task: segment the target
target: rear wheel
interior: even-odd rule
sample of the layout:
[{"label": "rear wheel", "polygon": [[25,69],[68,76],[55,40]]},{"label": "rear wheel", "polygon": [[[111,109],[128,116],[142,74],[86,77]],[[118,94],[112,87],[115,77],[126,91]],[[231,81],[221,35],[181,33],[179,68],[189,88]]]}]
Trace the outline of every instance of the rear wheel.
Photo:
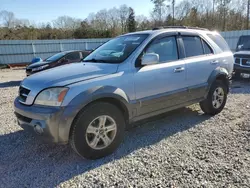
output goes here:
[{"label": "rear wheel", "polygon": [[227,97],[227,86],[220,80],[216,80],[212,85],[206,99],[204,101],[200,102],[200,106],[203,112],[207,114],[214,115],[215,115],[221,112],[223,109],[226,103]]},{"label": "rear wheel", "polygon": [[125,123],[123,115],[119,109],[115,106],[109,103],[99,102],[101,103],[96,103],[86,108],[79,116],[76,120],[74,125],[73,125],[70,138],[70,142],[73,149],[76,152],[81,156],[88,159],[97,159],[108,155],[114,152],[120,144],[123,138],[124,134],[125,127]]}]

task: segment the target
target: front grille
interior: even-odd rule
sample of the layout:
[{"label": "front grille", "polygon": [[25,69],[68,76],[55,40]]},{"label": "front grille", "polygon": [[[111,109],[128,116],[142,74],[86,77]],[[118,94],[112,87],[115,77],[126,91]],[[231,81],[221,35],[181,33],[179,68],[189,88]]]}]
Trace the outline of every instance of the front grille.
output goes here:
[{"label": "front grille", "polygon": [[32,119],[27,117],[23,116],[20,114],[16,112],[15,113],[16,117],[20,120],[24,122],[29,123],[33,120]]},{"label": "front grille", "polygon": [[235,62],[236,64],[240,64],[240,58],[235,58]]},{"label": "front grille", "polygon": [[30,92],[30,90],[25,88],[21,86],[19,88],[19,101],[23,103],[25,103],[28,95]]},{"label": "front grille", "polygon": [[242,59],[242,65],[245,66],[250,66],[250,59]]},{"label": "front grille", "polygon": [[250,67],[250,58],[245,58],[235,57],[235,64],[239,64],[240,66],[249,67]]}]

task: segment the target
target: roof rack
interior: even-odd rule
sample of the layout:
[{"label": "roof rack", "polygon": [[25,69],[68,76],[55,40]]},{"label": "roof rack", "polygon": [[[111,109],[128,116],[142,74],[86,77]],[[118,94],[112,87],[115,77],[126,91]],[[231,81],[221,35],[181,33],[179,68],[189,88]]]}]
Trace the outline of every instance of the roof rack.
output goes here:
[{"label": "roof rack", "polygon": [[169,29],[191,29],[204,30],[208,31],[208,29],[204,28],[196,27],[182,26],[159,26],[161,27],[156,27],[151,30]]}]

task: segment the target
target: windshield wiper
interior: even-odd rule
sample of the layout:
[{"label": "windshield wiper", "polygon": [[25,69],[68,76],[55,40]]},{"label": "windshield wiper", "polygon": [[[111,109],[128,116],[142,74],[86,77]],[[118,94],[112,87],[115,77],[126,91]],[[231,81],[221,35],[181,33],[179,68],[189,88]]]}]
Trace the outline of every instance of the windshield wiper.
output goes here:
[{"label": "windshield wiper", "polygon": [[99,62],[106,63],[107,61],[99,59],[92,58],[92,59],[88,60],[84,60],[81,62]]}]

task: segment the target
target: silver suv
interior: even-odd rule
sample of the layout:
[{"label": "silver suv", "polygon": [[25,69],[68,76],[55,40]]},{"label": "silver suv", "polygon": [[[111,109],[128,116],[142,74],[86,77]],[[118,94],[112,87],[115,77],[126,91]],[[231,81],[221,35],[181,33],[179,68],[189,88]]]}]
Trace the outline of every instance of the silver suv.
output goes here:
[{"label": "silver suv", "polygon": [[19,94],[14,103],[18,123],[21,127],[30,129],[49,142],[64,143],[70,143],[73,149],[80,155],[89,159],[96,159],[111,154],[119,145],[123,138],[125,129],[128,124],[140,120],[195,103],[200,103],[201,109],[207,114],[214,115],[220,113],[225,105],[229,88],[229,79],[233,70],[233,55],[224,39],[216,32],[212,32],[204,29],[183,27],[161,28],[146,31],[126,34],[113,39],[101,46],[84,59],[83,63],[77,63],[54,68],[31,76],[23,80],[19,90]]}]

